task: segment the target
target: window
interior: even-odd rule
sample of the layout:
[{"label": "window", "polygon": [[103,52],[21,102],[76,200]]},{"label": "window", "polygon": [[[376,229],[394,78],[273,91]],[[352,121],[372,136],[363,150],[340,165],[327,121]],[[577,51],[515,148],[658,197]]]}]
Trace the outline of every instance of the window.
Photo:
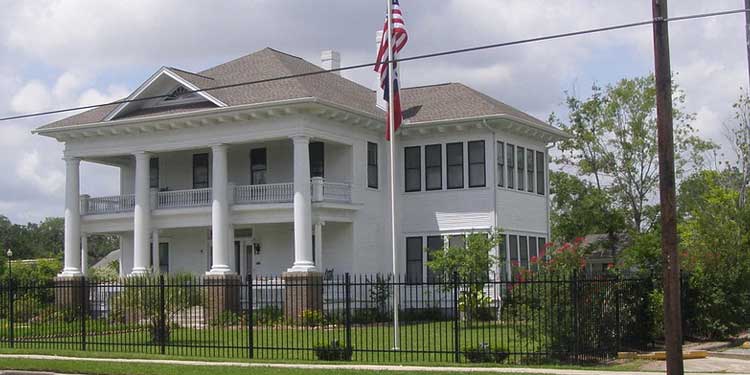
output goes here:
[{"label": "window", "polygon": [[209,188],[209,157],[207,153],[200,154],[193,154],[193,189]]},{"label": "window", "polygon": [[447,163],[447,188],[449,189],[464,188],[463,173],[463,143],[450,143],[446,145]]},{"label": "window", "polygon": [[525,190],[525,175],[524,171],[525,167],[525,155],[524,148],[518,146],[516,150],[517,156],[516,162],[518,172],[517,175],[518,176],[517,181],[517,188],[522,191]]},{"label": "window", "polygon": [[512,275],[516,275],[518,270],[516,269],[519,267],[518,244],[518,236],[514,235],[508,235],[509,240],[508,243],[509,245],[508,250],[510,254],[510,258],[509,256],[511,267]]},{"label": "window", "polygon": [[546,188],[545,179],[545,169],[546,165],[545,160],[545,154],[542,152],[536,152],[536,172],[537,178],[536,176],[537,193],[541,195],[545,195],[545,186]]},{"label": "window", "polygon": [[469,187],[482,187],[486,186],[485,159],[485,141],[472,141],[468,143],[469,174]]},{"label": "window", "polygon": [[251,173],[251,185],[266,184],[267,159],[266,148],[259,148],[257,149],[252,149],[250,153]]},{"label": "window", "polygon": [[498,247],[498,259],[500,267],[500,271],[499,278],[501,280],[507,280],[508,256],[508,243],[506,235],[502,235],[503,237],[502,241]]},{"label": "window", "polygon": [[506,153],[507,157],[507,188],[514,188],[515,162],[515,147],[511,144],[507,144],[507,149]]},{"label": "window", "polygon": [[425,186],[426,190],[438,190],[442,189],[442,145],[438,144],[430,145],[425,146]]},{"label": "window", "polygon": [[377,189],[379,185],[378,184],[378,171],[378,146],[376,143],[368,142],[367,145],[367,171],[368,187]]},{"label": "window", "polygon": [[406,192],[413,192],[421,190],[421,149],[418,145],[413,147],[407,147],[404,149],[405,159],[405,188]]},{"label": "window", "polygon": [[169,243],[160,242],[159,245],[159,269],[161,273],[169,273]]},{"label": "window", "polygon": [[149,187],[157,189],[159,188],[159,158],[151,158],[149,165]]},{"label": "window", "polygon": [[529,263],[528,240],[527,236],[519,236],[519,249],[520,265],[524,268],[528,268]]},{"label": "window", "polygon": [[423,265],[422,258],[423,248],[422,241],[422,237],[407,237],[406,242],[406,282],[410,284],[422,283],[422,270]]},{"label": "window", "polygon": [[505,161],[504,142],[497,142],[497,148],[496,153],[497,161],[497,173],[496,171],[497,179],[497,186],[504,187]]},{"label": "window", "polygon": [[526,157],[527,179],[527,191],[533,193],[535,188],[534,181],[534,151],[527,149]]},{"label": "window", "polygon": [[464,248],[465,246],[465,239],[464,235],[454,235],[450,236],[448,241],[449,243],[449,247],[454,248]]},{"label": "window", "polygon": [[538,243],[536,238],[534,237],[529,237],[529,257],[530,259],[536,257],[538,261]]},{"label": "window", "polygon": [[[443,251],[444,246],[443,237],[441,236],[427,236],[427,260],[428,262],[434,259],[434,254],[439,251]],[[429,266],[426,267],[427,279],[428,283],[438,282],[441,280],[440,276],[431,270]]]},{"label": "window", "polygon": [[310,173],[311,177],[325,177],[324,170],[324,142],[311,142],[309,145],[310,169]]},{"label": "window", "polygon": [[546,248],[545,250],[546,242],[546,238],[542,237],[538,237],[537,239],[538,247],[538,252],[540,257],[544,256],[546,253]]}]

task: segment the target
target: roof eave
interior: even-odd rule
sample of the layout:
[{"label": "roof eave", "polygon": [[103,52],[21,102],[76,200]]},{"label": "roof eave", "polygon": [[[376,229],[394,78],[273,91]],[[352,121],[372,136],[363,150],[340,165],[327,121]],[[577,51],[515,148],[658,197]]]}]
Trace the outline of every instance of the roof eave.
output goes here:
[{"label": "roof eave", "polygon": [[406,124],[406,128],[414,127],[439,126],[463,123],[488,122],[502,120],[510,121],[520,125],[527,126],[547,134],[555,141],[566,139],[572,136],[563,131],[540,121],[533,121],[509,114],[493,114],[491,115],[473,116],[460,118],[437,120],[414,122],[410,122]]}]

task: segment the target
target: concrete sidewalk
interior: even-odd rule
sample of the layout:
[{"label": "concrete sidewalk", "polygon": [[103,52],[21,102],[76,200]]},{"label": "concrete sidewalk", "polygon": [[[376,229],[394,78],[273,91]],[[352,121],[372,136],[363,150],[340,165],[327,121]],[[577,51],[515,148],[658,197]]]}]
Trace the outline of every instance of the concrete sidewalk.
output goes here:
[{"label": "concrete sidewalk", "polygon": [[[595,374],[622,375],[652,375],[664,372],[659,371],[620,371],[586,370],[535,368],[516,368],[461,367],[439,367],[417,366],[375,365],[341,364],[297,364],[263,363],[219,362],[186,361],[174,360],[125,359],[89,358],[43,355],[1,354],[0,359],[6,358],[52,360],[129,363],[160,364],[196,366],[217,366],[253,368],[284,368],[307,369],[340,369],[378,371],[407,371],[437,373],[444,372],[458,372],[473,373],[477,372],[511,374],[539,374],[562,375],[591,375]],[[694,375],[714,375],[718,372],[691,372],[685,372]],[[723,374],[749,374],[746,372],[719,372]]]}]

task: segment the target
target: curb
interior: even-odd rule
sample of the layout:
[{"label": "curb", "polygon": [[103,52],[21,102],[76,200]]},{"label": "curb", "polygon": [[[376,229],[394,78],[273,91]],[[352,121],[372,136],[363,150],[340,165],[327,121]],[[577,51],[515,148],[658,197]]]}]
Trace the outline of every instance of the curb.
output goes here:
[{"label": "curb", "polygon": [[[404,371],[430,373],[489,373],[512,374],[537,374],[560,375],[592,375],[596,374],[621,375],[656,375],[664,372],[638,371],[578,370],[568,369],[493,367],[439,367],[417,366],[373,365],[337,365],[315,364],[250,363],[234,362],[211,362],[167,360],[125,359],[69,357],[45,355],[13,355],[1,354],[0,358],[72,361],[157,364],[192,366],[257,368],[272,368],[334,370],[394,371]],[[21,372],[0,372],[1,375],[20,374],[53,374],[48,372],[37,373]],[[691,372],[690,375],[714,375],[717,373]]]}]

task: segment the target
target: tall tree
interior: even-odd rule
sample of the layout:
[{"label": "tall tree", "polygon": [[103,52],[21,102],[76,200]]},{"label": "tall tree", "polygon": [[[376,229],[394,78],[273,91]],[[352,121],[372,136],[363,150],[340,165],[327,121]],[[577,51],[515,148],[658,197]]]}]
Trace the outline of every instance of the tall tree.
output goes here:
[{"label": "tall tree", "polygon": [[[561,142],[558,147],[562,154],[558,162],[573,167],[580,175],[593,180],[598,190],[612,196],[625,213],[631,228],[638,233],[654,224],[654,211],[649,203],[653,198],[658,186],[658,170],[656,124],[655,83],[653,75],[628,79],[622,79],[615,84],[602,87],[594,85],[589,99],[581,100],[569,95],[567,99],[569,117],[566,123],[552,115],[550,120],[573,136],[569,139]],[[691,125],[695,115],[682,111],[685,98],[684,94],[675,84],[673,100],[678,175],[682,174],[689,165],[700,166],[705,162],[703,155],[717,146],[711,142],[700,139]]]},{"label": "tall tree", "polygon": [[735,122],[728,128],[727,136],[735,153],[736,160],[729,163],[729,167],[737,173],[737,178],[739,192],[738,197],[738,208],[744,208],[747,202],[748,186],[750,183],[750,95],[747,91],[742,91],[738,99],[733,105],[735,112]]}]

